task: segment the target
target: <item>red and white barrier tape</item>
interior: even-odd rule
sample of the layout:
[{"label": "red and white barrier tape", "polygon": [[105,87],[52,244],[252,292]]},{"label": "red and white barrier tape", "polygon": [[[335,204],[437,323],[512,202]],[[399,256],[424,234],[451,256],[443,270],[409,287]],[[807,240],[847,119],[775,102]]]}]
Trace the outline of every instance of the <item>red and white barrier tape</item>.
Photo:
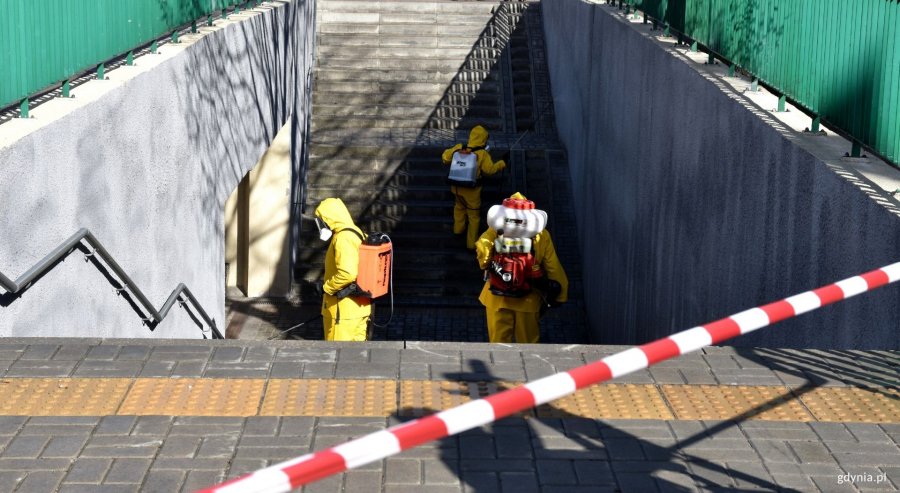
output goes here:
[{"label": "red and white barrier tape", "polygon": [[453,435],[570,394],[579,389],[649,367],[654,364],[758,329],[896,281],[900,278],[900,261],[882,268],[776,302],[741,312],[720,320],[680,332],[659,340],[623,351],[589,364],[531,382],[516,388],[356,439],[340,445],[284,462],[203,490],[197,493],[269,493],[286,492],[317,480],[382,459],[427,442]]}]

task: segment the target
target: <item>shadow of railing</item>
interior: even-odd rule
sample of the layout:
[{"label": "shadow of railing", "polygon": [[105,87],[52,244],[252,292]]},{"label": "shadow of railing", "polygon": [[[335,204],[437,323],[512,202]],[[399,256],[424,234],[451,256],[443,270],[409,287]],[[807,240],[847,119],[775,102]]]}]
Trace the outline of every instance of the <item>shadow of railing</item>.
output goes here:
[{"label": "shadow of railing", "polygon": [[[206,339],[208,331],[213,339],[224,339],[217,328],[215,322],[206,312],[185,284],[181,283],[174,289],[160,309],[156,309],[146,296],[104,247],[88,229],[82,228],[20,276],[15,282],[11,280],[0,271],[0,285],[8,292],[0,297],[0,306],[7,307],[18,298],[37,281],[77,248],[85,252],[86,259],[92,262],[115,288],[118,294],[122,295],[150,329],[154,330],[165,318],[174,304],[178,302],[198,325],[202,327],[188,308],[186,303],[190,303],[209,329],[201,331]],[[144,316],[137,304],[132,300],[128,290],[136,298],[137,302],[148,315]],[[106,266],[118,277],[118,281],[110,276]],[[103,260],[105,266],[99,261],[98,257]]]},{"label": "shadow of railing", "polygon": [[[446,469],[458,477],[466,491],[489,492],[505,490],[504,479],[528,484],[529,489],[542,490],[541,478],[546,474],[560,478],[567,486],[597,488],[604,491],[694,491],[698,488],[726,488],[730,491],[800,491],[760,476],[752,468],[731,467],[725,455],[718,461],[699,448],[690,449],[702,442],[724,434],[746,421],[756,419],[787,401],[796,399],[828,383],[827,376],[801,370],[787,361],[770,365],[775,370],[805,379],[804,383],[723,421],[700,420],[699,431],[681,439],[667,426],[659,428],[659,437],[640,436],[630,433],[614,419],[592,419],[582,417],[551,403],[497,421],[485,426],[437,441],[439,457]],[[445,391],[464,400],[481,398],[517,385],[494,377],[483,360],[468,360],[470,371],[443,373],[446,379],[461,382],[459,390]],[[405,407],[392,417],[401,422],[435,413],[443,409]],[[764,356],[778,355],[778,351],[764,350]],[[890,368],[873,360],[872,367]],[[723,485],[722,481],[733,481],[734,485]],[[765,457],[754,449],[764,463]],[[741,433],[740,440],[749,440]],[[872,385],[881,384],[876,378]],[[624,488],[621,481],[629,482]]]}]

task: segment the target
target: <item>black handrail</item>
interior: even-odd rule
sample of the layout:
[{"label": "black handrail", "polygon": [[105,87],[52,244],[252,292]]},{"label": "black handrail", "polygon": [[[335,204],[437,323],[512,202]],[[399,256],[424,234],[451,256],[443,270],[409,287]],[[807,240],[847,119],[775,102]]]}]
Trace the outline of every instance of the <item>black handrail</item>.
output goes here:
[{"label": "black handrail", "polygon": [[214,320],[210,318],[194,296],[184,283],[179,283],[170,295],[160,310],[156,309],[148,299],[103,246],[88,229],[82,228],[24,273],[15,281],[11,280],[0,271],[0,286],[10,293],[15,294],[28,288],[34,280],[46,272],[57,262],[70,253],[84,240],[93,248],[93,252],[86,254],[90,256],[98,254],[115,273],[123,283],[122,289],[128,288],[151,316],[144,318],[145,322],[158,324],[164,319],[176,301],[186,303],[178,297],[183,293],[209,327],[212,334],[212,339],[225,339],[217,328]]}]

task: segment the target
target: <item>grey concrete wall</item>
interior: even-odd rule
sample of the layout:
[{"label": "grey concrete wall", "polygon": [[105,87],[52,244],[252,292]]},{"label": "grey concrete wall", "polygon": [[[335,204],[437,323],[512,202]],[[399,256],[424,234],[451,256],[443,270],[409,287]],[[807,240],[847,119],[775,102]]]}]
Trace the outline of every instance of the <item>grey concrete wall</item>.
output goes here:
[{"label": "grey concrete wall", "polygon": [[[224,203],[239,181],[258,160],[292,112],[301,114],[300,132],[305,101],[303,78],[311,59],[312,1],[267,1],[265,12],[207,35],[179,55],[138,76],[96,102],[82,108],[0,150],[0,210],[2,214],[2,239],[0,243],[0,269],[13,280],[81,227],[90,229],[158,309],[180,281],[187,285],[224,334]],[[199,325],[178,305],[152,333],[142,322],[128,300],[117,296],[109,280],[77,250],[18,297],[3,292],[0,298],[0,336],[200,337]]]},{"label": "grey concrete wall", "polygon": [[[581,245],[586,301],[594,343],[642,343],[897,261],[900,255],[900,225],[894,216],[709,81],[691,67],[610,14],[612,7],[573,0],[544,0],[543,7],[546,41],[558,127],[569,157]],[[900,287],[891,286],[733,340],[734,345],[825,348],[900,348]]]}]

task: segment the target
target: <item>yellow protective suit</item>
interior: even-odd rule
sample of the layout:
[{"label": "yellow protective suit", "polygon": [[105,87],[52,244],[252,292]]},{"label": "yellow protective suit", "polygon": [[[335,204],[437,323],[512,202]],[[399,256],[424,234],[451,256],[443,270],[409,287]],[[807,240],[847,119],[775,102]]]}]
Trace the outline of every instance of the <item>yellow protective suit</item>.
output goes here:
[{"label": "yellow protective suit", "polygon": [[358,272],[359,250],[364,234],[353,222],[348,209],[339,198],[325,198],[316,209],[314,214],[332,230],[333,234],[325,257],[322,314],[326,341],[366,341],[368,319],[371,314],[371,300],[363,297],[346,297],[339,300],[334,294],[356,280]]},{"label": "yellow protective suit", "polygon": [[[476,240],[479,234],[481,198],[482,187],[478,186],[473,188],[457,186],[451,186],[451,191],[455,197],[453,232],[457,235],[467,231],[466,244],[468,249],[474,249]],[[475,151],[477,158],[477,179],[494,174],[506,168],[506,163],[502,160],[494,162],[488,152],[484,149]],[[482,147],[486,144],[488,137],[488,132],[483,126],[477,125],[471,130],[467,146],[468,148]],[[443,151],[442,160],[445,165],[450,165],[454,153],[463,147],[461,143]]]},{"label": "yellow protective suit", "polygon": [[[528,295],[519,298],[494,295],[490,290],[490,283],[486,281],[478,300],[485,306],[488,332],[490,342],[513,342],[513,336],[518,343],[539,343],[540,330],[538,322],[540,315],[541,301],[540,292],[533,289]],[[545,277],[560,284],[561,290],[555,301],[561,303],[567,302],[568,278],[558,258],[549,232],[545,230],[533,237],[534,270],[543,270]],[[496,230],[490,228],[479,237],[476,246],[476,255],[481,270],[487,269],[493,250],[494,241],[498,235]],[[515,193],[509,198],[518,199],[526,199],[521,193]]]}]

